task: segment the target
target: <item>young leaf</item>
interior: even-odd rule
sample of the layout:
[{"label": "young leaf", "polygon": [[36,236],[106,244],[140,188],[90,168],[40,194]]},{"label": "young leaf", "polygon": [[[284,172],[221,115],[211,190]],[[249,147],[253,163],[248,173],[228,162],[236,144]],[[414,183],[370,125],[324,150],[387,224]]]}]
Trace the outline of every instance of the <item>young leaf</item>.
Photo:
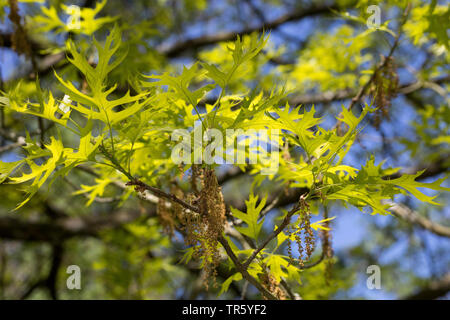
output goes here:
[{"label": "young leaf", "polygon": [[238,281],[242,280],[242,274],[238,272],[233,275],[229,277],[223,282],[220,290],[218,294],[218,296],[222,295],[224,292],[228,291],[228,289],[230,285],[233,281]]},{"label": "young leaf", "polygon": [[264,207],[267,199],[267,197],[263,198],[257,206],[258,197],[251,193],[250,192],[249,200],[245,201],[247,208],[247,213],[244,213],[239,210],[235,208],[231,208],[232,213],[235,217],[243,221],[248,225],[245,227],[237,227],[236,229],[243,234],[255,240],[257,240],[259,234],[264,220],[263,218],[259,223],[258,221],[259,215],[261,211]]}]

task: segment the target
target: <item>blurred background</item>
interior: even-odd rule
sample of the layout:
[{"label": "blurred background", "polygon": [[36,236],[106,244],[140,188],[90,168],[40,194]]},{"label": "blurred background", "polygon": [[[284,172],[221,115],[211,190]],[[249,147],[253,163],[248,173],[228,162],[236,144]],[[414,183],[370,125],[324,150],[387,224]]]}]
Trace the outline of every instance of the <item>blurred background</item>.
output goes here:
[{"label": "blurred background", "polygon": [[[115,23],[120,25],[129,48],[127,59],[112,75],[119,86],[136,90],[132,73],[159,74],[166,71],[176,73],[198,60],[224,66],[231,63],[232,57],[227,54],[227,41],[233,41],[239,33],[246,42],[252,32],[271,34],[264,51],[230,83],[230,91],[243,94],[256,86],[269,92],[276,86],[284,86],[292,93],[287,97],[290,105],[314,105],[330,129],[343,104],[347,105],[370,76],[370,72],[391,48],[408,1],[342,1],[231,0],[75,1],[17,1],[22,26],[26,30],[33,59],[14,45],[11,37],[16,26],[11,20],[10,0],[0,0],[0,91],[10,90],[20,81],[21,90],[32,90],[38,68],[41,87],[58,92],[53,70],[63,75],[76,74],[76,69],[66,62],[64,42],[69,38],[75,39],[81,47],[90,45],[92,34],[102,40]],[[65,180],[56,181],[52,187],[39,192],[28,205],[12,213],[24,194],[14,185],[0,184],[0,299],[218,299],[218,289],[205,290],[200,279],[201,270],[195,262],[180,264],[184,247],[181,237],[171,239],[162,233],[158,223],[139,214],[146,209],[133,198],[123,201],[115,197],[114,189],[106,189],[104,195],[89,208],[85,207],[86,199],[81,195],[73,196],[74,185],[87,184],[94,179],[81,170]],[[332,284],[325,284],[322,266],[304,272],[299,292],[303,299],[445,299],[450,297],[450,210],[448,193],[442,193],[436,200],[441,206],[422,204],[405,195],[395,200],[401,205],[392,215],[373,216],[352,207],[334,205],[329,209],[333,219],[332,243],[336,260]],[[426,170],[418,179],[428,182],[445,177],[449,170],[449,29],[449,7],[447,1],[410,1],[411,11],[401,30],[401,38],[393,56],[393,66],[386,77],[398,85],[395,94],[377,102],[380,111],[364,123],[364,129],[346,160],[356,168],[365,163],[369,154],[376,154],[376,163],[386,160],[383,167],[401,167],[400,172],[409,173]],[[8,163],[21,157],[19,136],[39,132],[39,125],[31,118],[5,113],[2,108],[0,138],[0,159]],[[240,209],[247,198],[253,178],[229,166],[223,166],[217,171],[227,203]],[[76,5],[83,9],[97,9],[96,18],[101,20],[86,26],[83,34],[63,29],[69,17],[63,6]],[[82,290],[67,290],[68,265],[78,265],[82,273]],[[257,297],[257,291],[234,282],[221,298],[240,298],[246,289],[246,298]],[[381,270],[381,290],[369,290],[366,284],[369,265],[379,265]],[[267,233],[270,221],[281,208],[288,207],[295,198],[288,192],[270,213],[263,228]],[[367,22],[373,12],[366,11],[370,5],[377,5],[381,13],[379,29],[368,28]],[[275,194],[276,185],[268,183],[263,185],[270,200]],[[231,275],[227,269],[218,271],[221,281]],[[213,90],[207,100],[220,93]],[[50,24],[59,19],[63,24]]]}]

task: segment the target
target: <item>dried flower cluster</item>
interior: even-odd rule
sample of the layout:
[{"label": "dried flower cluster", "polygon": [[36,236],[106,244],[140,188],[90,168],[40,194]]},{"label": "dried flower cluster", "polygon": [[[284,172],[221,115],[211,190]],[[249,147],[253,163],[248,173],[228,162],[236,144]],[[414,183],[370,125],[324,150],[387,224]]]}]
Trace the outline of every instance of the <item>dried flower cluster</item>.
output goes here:
[{"label": "dried flower cluster", "polygon": [[13,50],[20,54],[25,54],[29,56],[31,55],[31,49],[29,44],[27,38],[26,32],[21,23],[21,18],[19,14],[18,0],[9,0],[10,10],[9,16],[10,21],[14,24],[14,31],[11,36],[11,42]]},{"label": "dried flower cluster", "polygon": [[[287,230],[289,235],[288,248],[287,248],[291,263],[294,261],[292,253],[292,245],[290,239],[293,234],[298,247],[299,257],[298,259],[300,266],[303,266],[305,261],[308,261],[312,255],[315,247],[315,240],[313,232],[310,221],[311,215],[309,204],[301,198],[300,203],[300,209],[297,222],[292,226],[288,227]],[[302,240],[302,232],[304,238]]]},{"label": "dried flower cluster", "polygon": [[382,68],[378,69],[375,74],[374,83],[371,93],[374,97],[375,101],[375,105],[378,109],[375,119],[375,124],[378,128],[381,123],[382,119],[389,119],[389,108],[390,108],[392,99],[396,96],[398,88],[399,80],[394,61],[393,57],[387,57],[385,62]]},{"label": "dried flower cluster", "polygon": [[194,246],[194,256],[198,258],[202,257],[204,264],[205,286],[208,287],[207,279],[212,278],[215,284],[216,273],[216,269],[220,262],[220,256],[218,248],[218,239],[223,233],[226,221],[225,214],[225,205],[221,189],[213,169],[203,169],[194,165],[192,168],[192,175],[191,182],[195,191],[197,189],[195,180],[200,179],[202,188],[191,202],[200,208],[200,214],[190,212],[186,212],[184,219],[184,227],[186,231],[186,244]]},{"label": "dried flower cluster", "polygon": [[[282,155],[283,160],[286,162],[288,167],[293,171],[295,171],[295,169],[291,164],[293,161],[293,159],[289,150],[289,143],[286,139],[286,141],[282,149],[283,150]],[[284,191],[284,193],[287,197],[289,194],[289,185],[295,181],[289,180],[286,184],[283,191]]]},{"label": "dried flower cluster", "polygon": [[[263,266],[263,273],[259,275],[259,276],[262,286],[275,296],[278,300],[286,300],[286,296],[284,291],[280,288],[280,285],[273,275],[271,275],[266,266]],[[263,299],[268,299],[264,296],[263,294]]]},{"label": "dried flower cluster", "polygon": [[[173,217],[176,218],[181,219],[184,215],[184,207],[180,204],[174,202],[172,205],[173,211],[172,209],[173,215]],[[184,200],[185,196],[184,192],[178,185],[174,183],[171,188],[171,194],[175,195],[178,199]]]},{"label": "dried flower cluster", "polygon": [[[157,208],[157,213],[161,226],[162,226],[165,233],[170,236],[173,236],[175,225],[175,223],[172,212],[173,208],[172,207],[168,207],[168,204],[164,199],[160,198],[158,199]],[[172,206],[174,206],[173,203]]]}]

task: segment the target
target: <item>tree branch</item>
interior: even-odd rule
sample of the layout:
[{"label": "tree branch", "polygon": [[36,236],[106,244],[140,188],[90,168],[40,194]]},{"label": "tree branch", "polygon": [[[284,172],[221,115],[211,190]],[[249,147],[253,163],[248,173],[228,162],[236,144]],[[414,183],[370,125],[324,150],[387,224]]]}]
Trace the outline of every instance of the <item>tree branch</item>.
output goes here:
[{"label": "tree branch", "polygon": [[20,298],[22,300],[27,299],[34,291],[36,289],[40,287],[46,287],[48,290],[50,295],[53,300],[57,300],[58,298],[57,290],[56,288],[58,271],[61,265],[64,251],[62,244],[58,243],[53,245],[52,252],[52,257],[51,266],[47,276],[44,278],[38,280],[33,284],[24,292]]},{"label": "tree branch", "polygon": [[267,298],[271,300],[277,300],[277,298],[265,288],[261,285],[261,283],[251,276],[240,262],[229,245],[227,241],[224,237],[220,237],[218,240],[224,248],[228,255],[235,265],[237,269],[247,281],[253,285]]},{"label": "tree branch", "polygon": [[[141,212],[131,211],[117,211],[101,217],[89,218],[88,217],[82,218],[60,218],[50,222],[43,222],[25,221],[21,219],[9,217],[0,217],[0,238],[6,239],[28,241],[44,241],[53,243],[57,243],[65,239],[81,236],[88,236],[97,237],[102,230],[118,228],[124,224],[132,222],[142,216]],[[149,217],[155,215],[154,211],[147,213]]]},{"label": "tree branch", "polygon": [[[341,89],[343,90],[330,91],[315,93],[308,93],[299,95],[295,95],[286,100],[290,106],[307,105],[325,103],[329,103],[341,100],[346,100],[351,98],[358,94],[355,90],[349,89]],[[445,75],[447,76],[432,79],[427,82],[420,80],[412,81],[399,86],[398,93],[408,95],[413,92],[417,91],[426,87],[426,83],[432,83],[436,85],[450,82],[450,75]],[[209,98],[200,103],[207,104],[213,104],[216,100],[216,98]]]},{"label": "tree branch", "polygon": [[412,224],[420,226],[420,227],[429,231],[437,235],[450,238],[450,227],[444,226],[433,222],[426,218],[422,216],[417,212],[402,204],[396,203],[391,203],[393,206],[388,209],[395,215],[395,216]]},{"label": "tree branch", "polygon": [[442,279],[435,281],[431,282],[430,284],[411,295],[402,298],[402,300],[430,300],[438,298],[443,296],[447,294],[450,290],[450,273],[447,273]]},{"label": "tree branch", "polygon": [[225,32],[213,35],[208,35],[196,38],[185,40],[175,44],[169,47],[163,48],[160,47],[158,51],[167,57],[170,58],[176,57],[190,50],[196,50],[202,47],[225,41],[230,41],[235,39],[237,35],[243,35],[250,34],[254,32],[261,32],[265,30],[275,29],[284,24],[290,22],[300,20],[304,18],[331,13],[334,10],[338,10],[339,6],[335,4],[333,5],[316,5],[309,8],[285,14],[274,20],[266,22],[254,27],[250,27],[237,32],[235,31]]},{"label": "tree branch", "polygon": [[369,80],[365,83],[363,87],[361,87],[356,96],[352,99],[350,104],[347,110],[352,110],[355,104],[359,102],[363,96],[366,91],[374,80],[378,72],[385,67],[389,60],[391,58],[399,43],[400,38],[401,34],[401,30],[403,26],[406,21],[410,11],[411,6],[409,3],[403,15],[402,20],[398,28],[398,30],[394,40],[394,43],[389,52],[387,56],[382,59],[382,61],[375,69]]},{"label": "tree branch", "polygon": [[259,247],[253,251],[253,252],[243,265],[244,268],[247,269],[251,262],[255,259],[259,252],[265,248],[268,244],[271,241],[276,238],[279,234],[281,232],[285,229],[285,227],[289,225],[291,217],[300,209],[300,204],[301,203],[297,202],[292,209],[288,212],[280,225],[277,229],[273,231]]},{"label": "tree branch", "polygon": [[167,193],[159,189],[149,185],[137,179],[133,179],[133,180],[126,183],[127,186],[135,186],[136,191],[143,193],[145,190],[149,191],[155,195],[160,198],[163,198],[181,205],[185,208],[190,210],[194,212],[200,212],[199,208],[195,207],[184,201],[176,197],[175,195]]}]

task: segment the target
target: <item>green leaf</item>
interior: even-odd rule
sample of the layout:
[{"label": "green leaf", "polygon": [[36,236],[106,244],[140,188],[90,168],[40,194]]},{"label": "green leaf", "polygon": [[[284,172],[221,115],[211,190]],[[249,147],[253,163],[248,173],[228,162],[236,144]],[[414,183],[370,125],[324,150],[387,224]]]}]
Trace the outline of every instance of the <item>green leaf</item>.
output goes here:
[{"label": "green leaf", "polygon": [[225,88],[227,84],[228,80],[228,75],[223,72],[219,70],[216,66],[205,63],[201,63],[202,67],[205,68],[208,72],[207,71],[207,76],[214,80],[220,87]]},{"label": "green leaf", "polygon": [[318,229],[325,230],[330,230],[330,228],[323,226],[324,223],[335,219],[336,217],[335,215],[334,217],[323,219],[315,222],[311,224],[311,228],[312,228],[317,231]]},{"label": "green leaf", "polygon": [[223,282],[220,290],[218,294],[218,296],[222,295],[224,292],[228,291],[229,287],[233,280],[234,281],[238,281],[242,280],[242,274],[238,272],[228,278]]},{"label": "green leaf", "polygon": [[[72,83],[64,80],[55,73],[55,75],[63,86],[63,89],[70,98],[79,103],[71,107],[82,114],[87,118],[99,120],[108,125],[113,125],[131,116],[147,106],[152,98],[148,96],[149,92],[143,92],[134,96],[130,95],[129,90],[123,97],[113,100],[109,100],[108,96],[114,92],[117,86],[117,84],[106,90],[106,81],[107,75],[123,61],[127,53],[123,52],[111,62],[114,55],[119,49],[121,45],[121,35],[118,27],[116,25],[110,33],[106,40],[104,45],[100,44],[95,38],[93,42],[98,52],[99,57],[97,67],[92,67],[85,57],[85,52],[79,52],[72,41],[68,41],[68,50],[72,56],[68,58],[70,62],[76,66],[86,77],[87,83],[92,91],[92,95],[88,95],[79,91]],[[115,111],[117,107],[121,107],[122,111]]]},{"label": "green leaf", "polygon": [[24,173],[18,177],[11,177],[9,182],[14,184],[21,183],[33,180],[32,184],[29,186],[28,191],[29,194],[25,200],[16,207],[16,210],[26,204],[38,190],[47,180],[54,171],[57,165],[62,164],[64,159],[63,153],[64,149],[62,142],[63,141],[57,140],[53,137],[51,137],[51,143],[44,147],[51,151],[51,156],[46,162],[41,165],[36,164],[33,160],[26,159],[26,161],[31,170],[31,173]]},{"label": "green leaf", "polygon": [[282,277],[284,277],[283,278],[287,276],[287,274],[283,269],[288,267],[289,263],[289,261],[282,256],[273,254],[270,254],[265,260],[264,258],[264,263],[268,266],[271,272],[271,273],[275,278],[277,282],[280,282]]},{"label": "green leaf", "polygon": [[234,62],[235,68],[248,61],[255,57],[264,47],[270,37],[266,37],[264,33],[258,38],[258,33],[253,33],[250,37],[250,44],[247,49],[244,46],[239,35],[238,34],[237,39],[234,43],[234,46],[230,46],[228,47],[232,54]]},{"label": "green leaf", "polygon": [[368,113],[375,110],[366,105],[363,109],[359,117],[356,117],[351,110],[349,110],[344,106],[342,106],[342,117],[337,119],[348,125],[348,128],[344,136],[334,139],[337,140],[329,144],[329,153],[325,159],[331,163],[337,155],[339,158],[338,164],[341,163],[347,153],[350,149],[355,138],[357,133],[356,130],[358,126],[364,118]]},{"label": "green leaf", "polygon": [[[80,138],[78,150],[77,152],[70,155],[69,156],[70,159],[81,161],[95,160],[95,152],[99,146],[103,139],[103,136],[100,136],[95,139],[92,137],[93,123],[92,119],[88,121],[84,128],[81,128],[80,133]],[[95,141],[95,143],[92,142]]]},{"label": "green leaf", "polygon": [[215,66],[210,64],[204,62],[200,64],[208,71],[207,75],[217,83],[221,88],[225,88],[230,80],[241,65],[255,57],[264,47],[267,42],[269,37],[267,37],[263,34],[258,38],[258,34],[254,33],[250,36],[250,42],[248,47],[244,46],[239,35],[237,36],[237,40],[227,48],[232,53],[233,59],[233,65],[230,69],[225,72],[221,71]]},{"label": "green leaf", "polygon": [[36,86],[40,102],[41,103],[31,103],[28,101],[17,101],[4,97],[0,103],[6,107],[16,112],[28,114],[40,117],[46,119],[50,120],[63,126],[67,126],[67,122],[71,114],[71,110],[64,112],[60,106],[55,100],[52,93],[50,91],[46,102],[43,97],[44,93],[40,89],[38,82]]},{"label": "green leaf", "polygon": [[381,168],[382,162],[376,167],[374,163],[375,161],[373,155],[361,170],[355,180],[358,184],[393,186],[401,188],[407,191],[421,201],[437,205],[440,205],[433,201],[437,196],[427,196],[417,188],[425,188],[438,191],[450,191],[450,188],[442,187],[441,184],[448,179],[446,177],[442,178],[430,183],[426,183],[417,181],[415,179],[421,176],[425,170],[417,172],[416,174],[405,174],[398,178],[390,180],[386,180],[382,178],[382,172]]},{"label": "green leaf", "polygon": [[18,160],[20,161],[10,162],[6,162],[0,161],[0,183],[3,183],[13,172],[16,169],[20,166],[24,164],[24,160]]},{"label": "green leaf", "polygon": [[159,76],[155,75],[147,76],[143,76],[150,79],[156,79],[160,81],[152,82],[143,82],[143,86],[152,87],[156,85],[163,86],[161,85],[166,85],[176,93],[177,93],[177,97],[183,99],[194,107],[196,107],[198,102],[205,94],[207,92],[213,89],[215,85],[207,85],[200,88],[194,91],[189,90],[189,86],[193,79],[202,75],[204,73],[198,70],[198,63],[194,63],[190,68],[183,67],[183,72],[178,76],[172,76],[167,72]]},{"label": "green leaf", "polygon": [[[80,34],[91,35],[105,24],[112,22],[117,19],[107,16],[96,18],[96,15],[103,9],[107,2],[107,0],[102,0],[104,1],[97,2],[94,8],[84,7],[76,7],[78,6],[71,7],[61,3],[61,7],[65,13],[69,15],[68,19],[63,21],[59,16],[56,8],[52,6],[48,8],[44,6],[41,6],[42,14],[34,17],[33,19],[38,25],[36,31],[41,32],[45,32],[54,30],[57,33],[61,33],[70,32]],[[79,8],[79,18],[77,14]]]},{"label": "green leaf", "polygon": [[260,201],[259,205],[257,205],[258,197],[251,192],[249,199],[245,201],[247,207],[247,211],[248,212],[244,213],[239,210],[235,208],[231,208],[232,213],[236,218],[240,219],[248,225],[245,227],[237,227],[236,229],[243,234],[255,240],[257,240],[259,234],[264,220],[263,218],[259,223],[258,221],[259,215],[261,211],[264,207],[267,199],[267,196]]},{"label": "green leaf", "polygon": [[342,200],[355,206],[361,208],[369,206],[372,210],[372,214],[388,214],[389,205],[385,203],[385,200],[392,200],[395,195],[408,192],[421,201],[433,204],[438,205],[434,200],[437,196],[428,196],[417,189],[420,188],[425,188],[438,191],[450,191],[450,189],[440,186],[447,178],[443,178],[431,183],[425,183],[414,180],[421,175],[423,171],[413,174],[406,174],[398,178],[390,180],[385,180],[386,171],[381,168],[383,162],[376,166],[374,158],[372,156],[353,179],[342,179],[336,183],[337,187],[332,186],[328,191],[326,196],[328,200],[337,199]]},{"label": "green leaf", "polygon": [[82,189],[71,194],[76,195],[77,195],[89,193],[89,198],[87,204],[86,202],[86,206],[90,206],[93,202],[97,196],[102,196],[106,187],[114,180],[108,179],[110,178],[106,178],[104,179],[95,179],[96,184],[91,186],[84,185],[80,185]]}]

